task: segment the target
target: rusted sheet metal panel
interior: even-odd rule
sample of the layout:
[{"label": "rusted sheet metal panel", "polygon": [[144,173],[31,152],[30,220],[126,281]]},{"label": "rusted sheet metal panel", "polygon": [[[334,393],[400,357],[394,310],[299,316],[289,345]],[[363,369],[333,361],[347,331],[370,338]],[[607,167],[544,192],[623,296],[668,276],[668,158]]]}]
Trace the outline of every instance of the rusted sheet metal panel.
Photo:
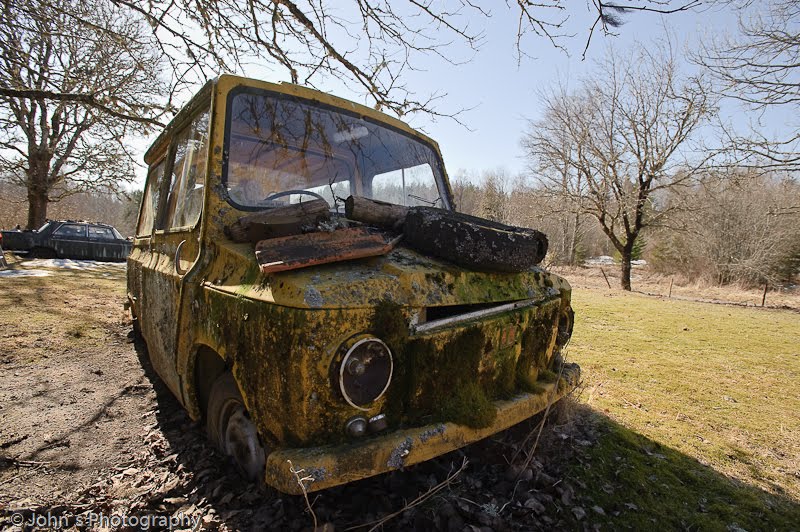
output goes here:
[{"label": "rusted sheet metal panel", "polygon": [[358,227],[339,229],[331,232],[323,231],[299,235],[263,240],[256,245],[256,256],[260,269],[264,274],[298,269],[316,265],[382,255],[391,251],[400,239],[370,228]]},{"label": "rusted sheet metal panel", "polygon": [[548,403],[557,401],[576,386],[580,378],[580,368],[575,364],[566,366],[560,383],[541,383],[541,392],[534,394],[521,394],[509,400],[496,402],[498,413],[496,420],[491,426],[475,429],[452,423],[439,423],[406,430],[397,431],[375,438],[343,445],[279,450],[269,455],[266,466],[266,479],[268,483],[287,493],[302,494],[301,488],[289,469],[288,459],[295,469],[302,469],[315,480],[306,484],[307,491],[315,491],[350,482],[379,473],[413,465],[448,452],[501,431],[545,409]]}]

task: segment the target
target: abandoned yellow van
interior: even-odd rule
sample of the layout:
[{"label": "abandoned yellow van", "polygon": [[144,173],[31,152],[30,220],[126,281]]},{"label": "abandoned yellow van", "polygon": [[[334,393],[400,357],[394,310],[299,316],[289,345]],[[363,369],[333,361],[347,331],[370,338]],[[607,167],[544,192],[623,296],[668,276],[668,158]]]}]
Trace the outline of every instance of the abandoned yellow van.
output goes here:
[{"label": "abandoned yellow van", "polygon": [[[576,386],[580,369],[560,358],[572,332],[571,288],[565,280],[534,265],[546,251],[539,238],[538,258],[515,260],[533,232],[458,215],[437,144],[400,121],[369,108],[307,88],[224,75],[208,83],[173,120],[144,156],[149,169],[128,269],[128,303],[155,370],[194,419],[204,419],[210,440],[247,475],[289,493],[322,489],[421,462],[498,432],[535,414]],[[311,479],[301,487],[288,462]],[[476,226],[479,233],[458,232]]]}]

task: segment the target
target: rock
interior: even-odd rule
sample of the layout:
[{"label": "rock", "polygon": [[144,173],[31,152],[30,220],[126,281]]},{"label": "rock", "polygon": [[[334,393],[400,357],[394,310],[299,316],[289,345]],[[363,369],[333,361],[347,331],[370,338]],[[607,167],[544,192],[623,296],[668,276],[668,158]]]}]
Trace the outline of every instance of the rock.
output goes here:
[{"label": "rock", "polygon": [[586,517],[586,513],[584,509],[580,507],[577,506],[572,508],[572,512],[576,519],[579,521],[583,520]]},{"label": "rock", "polygon": [[533,510],[533,512],[539,515],[543,514],[546,510],[545,506],[539,501],[535,497],[531,497],[523,504],[527,508]]},{"label": "rock", "polygon": [[534,481],[534,486],[541,488],[550,488],[555,484],[556,480],[552,477],[542,471],[536,473]]}]

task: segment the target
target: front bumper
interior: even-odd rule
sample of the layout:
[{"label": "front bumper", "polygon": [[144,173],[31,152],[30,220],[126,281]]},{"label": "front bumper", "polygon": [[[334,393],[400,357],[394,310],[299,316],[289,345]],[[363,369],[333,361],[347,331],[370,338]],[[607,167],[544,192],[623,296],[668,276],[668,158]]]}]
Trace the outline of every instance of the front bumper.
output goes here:
[{"label": "front bumper", "polygon": [[576,364],[565,364],[561,378],[561,385],[540,382],[543,391],[537,394],[521,394],[509,400],[496,402],[497,416],[492,426],[476,429],[452,423],[441,423],[393,432],[341,445],[304,448],[279,449],[267,457],[265,482],[286,493],[299,494],[303,492],[297,478],[290,468],[298,472],[300,477],[311,477],[314,481],[305,481],[306,491],[315,491],[354,481],[425,461],[506,429],[546,409],[548,401],[557,401],[576,387],[580,378],[580,367]]}]

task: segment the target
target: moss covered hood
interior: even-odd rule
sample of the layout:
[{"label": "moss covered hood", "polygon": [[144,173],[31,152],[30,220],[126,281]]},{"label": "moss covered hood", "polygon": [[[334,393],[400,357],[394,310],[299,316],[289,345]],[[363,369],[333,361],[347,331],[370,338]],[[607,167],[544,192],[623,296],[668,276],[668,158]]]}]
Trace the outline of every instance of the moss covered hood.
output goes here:
[{"label": "moss covered hood", "polygon": [[376,306],[380,301],[390,301],[401,306],[416,307],[491,303],[527,299],[549,299],[560,294],[568,296],[571,291],[569,284],[562,278],[536,267],[521,273],[492,273],[471,271],[449,263],[425,256],[401,246],[385,256],[341,262],[266,275],[259,272],[252,250],[246,245],[225,243],[220,248],[228,267],[218,273],[214,282],[216,289],[233,292],[241,296],[295,308],[329,309],[336,308],[367,308]]}]

